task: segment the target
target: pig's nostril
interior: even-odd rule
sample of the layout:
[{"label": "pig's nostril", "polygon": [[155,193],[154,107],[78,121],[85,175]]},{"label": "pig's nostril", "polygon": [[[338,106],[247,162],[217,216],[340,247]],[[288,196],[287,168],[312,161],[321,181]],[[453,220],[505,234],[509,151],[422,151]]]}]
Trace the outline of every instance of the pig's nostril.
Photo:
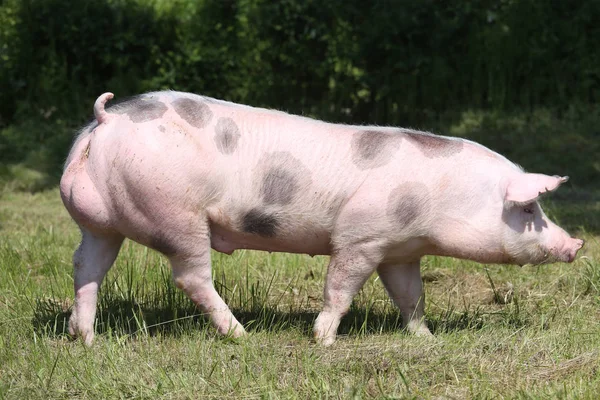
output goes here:
[{"label": "pig's nostril", "polygon": [[576,248],[577,246],[577,250],[582,248],[585,244],[585,241],[583,239],[571,238],[574,241]]}]

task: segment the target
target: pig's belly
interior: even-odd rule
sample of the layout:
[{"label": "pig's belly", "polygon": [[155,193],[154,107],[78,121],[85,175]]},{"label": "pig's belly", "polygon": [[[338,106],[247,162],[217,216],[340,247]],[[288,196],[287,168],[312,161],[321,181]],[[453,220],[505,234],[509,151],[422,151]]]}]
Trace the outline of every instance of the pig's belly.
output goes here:
[{"label": "pig's belly", "polygon": [[235,250],[240,249],[249,249],[273,252],[301,253],[312,255],[330,255],[330,233],[325,231],[318,231],[306,229],[299,230],[296,232],[287,232],[284,237],[262,237],[255,235],[251,235],[238,231],[232,229],[228,227],[212,223],[210,227],[211,231],[211,247],[215,250],[223,253],[230,254]]}]

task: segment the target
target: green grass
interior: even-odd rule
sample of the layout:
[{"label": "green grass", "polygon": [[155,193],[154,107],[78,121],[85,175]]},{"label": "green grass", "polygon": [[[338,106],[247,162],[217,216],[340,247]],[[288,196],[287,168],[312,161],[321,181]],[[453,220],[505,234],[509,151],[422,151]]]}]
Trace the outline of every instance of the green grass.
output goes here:
[{"label": "green grass", "polygon": [[171,281],[168,264],[161,255],[128,241],[101,288],[95,342],[90,349],[70,339],[66,331],[73,296],[71,258],[80,236],[61,203],[56,189],[35,194],[6,191],[0,194],[0,398],[304,398],[597,398],[600,381],[600,272],[599,205],[596,197],[559,197],[548,203],[550,213],[573,229],[586,231],[587,246],[577,262],[536,267],[490,266],[446,258],[427,257],[422,265],[427,297],[426,317],[435,335],[433,339],[416,338],[400,331],[400,316],[374,275],[355,299],[351,312],[343,320],[338,341],[330,348],[321,348],[311,340],[312,325],[320,308],[327,258],[243,251],[226,256],[214,252],[214,273],[216,287],[251,334],[239,340],[221,338]]}]

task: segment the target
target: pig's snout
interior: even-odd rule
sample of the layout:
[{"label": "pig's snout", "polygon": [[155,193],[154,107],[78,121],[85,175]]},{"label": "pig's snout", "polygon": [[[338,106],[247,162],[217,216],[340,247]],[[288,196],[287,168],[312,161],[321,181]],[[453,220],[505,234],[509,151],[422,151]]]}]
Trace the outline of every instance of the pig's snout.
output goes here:
[{"label": "pig's snout", "polygon": [[567,254],[567,260],[569,263],[573,262],[576,256],[578,251],[584,246],[585,242],[584,240],[580,239],[570,238],[567,242],[567,244],[565,250],[565,254]]},{"label": "pig's snout", "polygon": [[557,261],[568,263],[570,263],[574,261],[578,251],[582,248],[585,242],[581,239],[571,238],[567,237],[562,245],[558,245],[557,247],[551,248],[549,252],[549,256],[544,263],[556,262]]},{"label": "pig's snout", "polygon": [[585,242],[581,239],[571,238],[567,238],[563,246],[557,248],[555,252],[551,251],[556,261],[566,262],[570,263],[574,261],[578,251],[582,248]]}]

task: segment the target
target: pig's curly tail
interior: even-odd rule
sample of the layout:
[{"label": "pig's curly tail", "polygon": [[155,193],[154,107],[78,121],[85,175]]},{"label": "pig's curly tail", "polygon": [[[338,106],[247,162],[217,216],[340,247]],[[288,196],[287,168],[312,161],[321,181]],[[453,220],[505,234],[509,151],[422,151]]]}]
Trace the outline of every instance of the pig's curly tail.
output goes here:
[{"label": "pig's curly tail", "polygon": [[104,107],[107,101],[108,101],[114,97],[114,93],[106,92],[98,97],[94,105],[94,113],[95,117],[99,125],[109,120],[110,118],[109,114],[106,111]]}]

